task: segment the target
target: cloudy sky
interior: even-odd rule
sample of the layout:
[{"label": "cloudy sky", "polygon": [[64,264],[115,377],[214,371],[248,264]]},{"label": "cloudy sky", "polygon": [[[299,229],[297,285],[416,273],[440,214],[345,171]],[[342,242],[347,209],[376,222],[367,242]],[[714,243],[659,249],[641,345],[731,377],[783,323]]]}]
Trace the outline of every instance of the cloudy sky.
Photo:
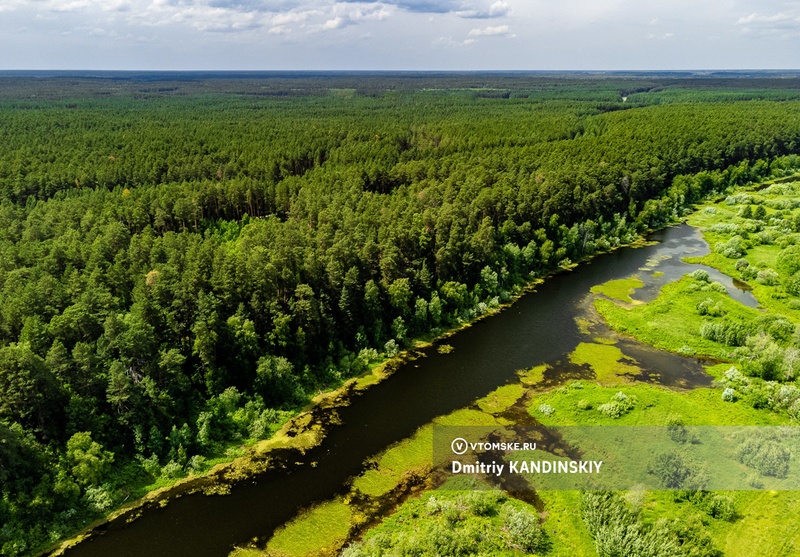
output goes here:
[{"label": "cloudy sky", "polygon": [[800,68],[800,0],[386,0],[378,2],[350,0],[0,0],[0,69],[219,69],[242,70],[300,69],[477,70],[532,69],[735,69]]}]

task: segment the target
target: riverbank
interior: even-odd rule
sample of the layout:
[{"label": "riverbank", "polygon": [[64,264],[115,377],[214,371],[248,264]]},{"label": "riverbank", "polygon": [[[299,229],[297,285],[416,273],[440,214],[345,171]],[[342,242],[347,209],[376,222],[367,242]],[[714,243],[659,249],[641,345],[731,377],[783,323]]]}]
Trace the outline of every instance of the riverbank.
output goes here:
[{"label": "riverbank", "polygon": [[[522,381],[499,388],[462,411],[456,422],[490,425],[536,423],[547,425],[663,425],[674,422],[695,425],[786,425],[792,422],[785,412],[743,402],[733,404],[722,396],[723,387],[718,384],[710,388],[672,389],[641,383],[648,379],[622,340],[626,335],[680,357],[713,357],[730,363],[708,363],[709,376],[722,379],[732,360],[731,346],[698,335],[704,321],[716,317],[696,308],[713,307],[712,313],[742,322],[757,322],[765,313],[731,298],[723,284],[716,284],[701,272],[664,283],[656,297],[646,302],[638,298],[637,290],[646,286],[641,278],[616,279],[593,287],[587,310],[596,309],[617,332],[604,330],[594,315],[587,311],[578,324],[587,338],[559,366],[563,377],[569,377],[570,365],[590,369],[587,379],[543,386],[546,372],[552,376],[553,365],[544,364],[520,374]],[[785,520],[800,508],[800,497],[788,492],[719,494],[701,501],[681,500],[666,492],[638,493],[637,511],[650,523],[664,518],[693,524],[696,543],[724,549],[726,555],[790,555],[797,540],[798,531]],[[354,521],[348,534],[341,527],[335,537],[296,536],[317,519],[315,506],[282,528],[264,548],[238,549],[232,556],[272,556],[335,555],[347,543],[360,539],[364,542],[346,555],[370,555],[383,543],[405,543],[420,526],[412,510],[420,502],[458,497],[451,490],[439,491],[429,483],[420,498],[414,497],[407,503],[399,497],[396,516],[412,516],[407,521],[389,520],[368,531]],[[594,544],[583,522],[563,517],[566,510],[580,504],[573,492],[541,492],[531,500],[542,519],[550,543],[547,556],[594,555]],[[436,477],[436,464],[418,447],[428,436],[429,426],[375,458],[375,467],[353,481],[350,494],[339,501],[343,504],[381,485],[374,495],[385,495],[387,488],[375,480],[386,477],[389,490],[401,477],[397,471],[422,472],[429,478]],[[656,259],[640,269],[651,281],[665,276]],[[603,411],[619,399],[629,402],[619,414]],[[708,510],[709,501],[733,510],[731,514]],[[715,258],[713,253],[689,260],[707,264]],[[705,210],[708,204],[695,213],[699,219],[715,213]],[[739,531],[751,532],[752,540],[741,540]],[[318,507],[325,510],[332,502],[322,502]],[[288,543],[302,538],[302,545]],[[432,423],[447,422],[447,416]],[[519,409],[527,411],[525,420]],[[686,265],[686,274],[694,268]]]},{"label": "riverbank", "polygon": [[[558,275],[576,268],[579,263],[569,263],[555,270],[544,278],[539,277],[514,290],[508,302],[491,307],[470,321],[430,338],[416,340],[411,348],[372,367],[370,371],[358,377],[349,379],[338,388],[318,395],[311,400],[300,413],[288,420],[271,438],[247,446],[235,445],[236,449],[247,453],[231,460],[217,463],[206,472],[180,479],[169,485],[160,487],[112,512],[105,518],[96,521],[76,535],[39,555],[59,556],[103,530],[112,522],[129,523],[151,508],[163,508],[173,500],[195,493],[226,494],[235,483],[275,467],[285,468],[293,461],[292,453],[302,455],[320,444],[330,426],[337,422],[337,410],[350,405],[353,399],[392,375],[397,368],[425,355],[421,352],[434,346],[438,353],[448,354],[452,349],[447,340],[484,320],[510,307],[525,294],[533,291],[547,279],[551,280]],[[633,243],[613,248],[644,246],[646,242],[638,237]],[[583,261],[588,261],[602,254],[597,252]]]},{"label": "riverbank", "polygon": [[[440,333],[412,341],[410,347],[389,358],[384,359],[359,376],[348,379],[339,387],[316,395],[298,413],[291,417],[268,439],[230,445],[227,452],[245,452],[231,459],[217,458],[213,466],[200,473],[193,473],[150,491],[143,496],[116,509],[103,518],[93,522],[74,536],[38,554],[42,556],[58,557],[77,545],[90,539],[98,530],[112,522],[131,522],[148,508],[164,507],[172,500],[195,493],[223,495],[230,491],[232,485],[254,475],[263,473],[273,467],[285,468],[292,459],[291,452],[301,455],[320,444],[330,426],[338,424],[336,410],[349,405],[355,397],[389,377],[400,367],[425,355],[420,351],[436,345],[440,353],[447,353],[453,348],[444,342],[449,338],[513,305],[520,297],[533,290],[546,279],[537,278],[515,289],[509,302],[497,304],[471,320]],[[578,264],[573,264],[553,271],[549,277],[573,268]]]},{"label": "riverbank", "polygon": [[[337,414],[339,410],[345,410],[349,404],[350,398],[345,397],[344,399],[338,401],[334,400],[338,397],[329,395],[327,395],[332,397],[328,402],[324,401],[320,401],[323,405],[327,405],[331,403],[331,399],[333,402],[333,406],[329,406],[333,411],[327,414],[333,417]],[[469,347],[462,344],[460,346],[456,341],[459,337],[453,337],[453,344],[456,345],[454,355],[463,354],[469,359],[470,358],[469,353],[470,355]],[[544,334],[543,340],[544,346],[548,346],[548,342],[547,337],[544,333],[551,334],[556,333],[556,338],[565,336],[563,334],[559,335],[556,331],[552,331],[555,327],[553,323],[550,323],[543,326],[545,327],[549,327],[550,330],[542,329],[539,334]],[[316,447],[318,442],[320,442],[324,436],[320,434],[318,437],[314,436],[308,436],[313,437],[312,442],[307,445],[303,442],[304,449],[302,450],[308,451],[312,447]],[[375,386],[383,383],[384,381],[377,380],[375,377],[371,378],[367,377],[363,382],[363,386],[369,385],[371,386]],[[558,302],[557,300],[553,302],[553,311],[562,314],[564,309],[563,302]],[[578,374],[586,372],[581,370],[586,366],[591,367],[591,362],[586,362],[582,363],[573,364],[576,366],[575,370]],[[510,340],[510,345],[520,347],[519,342],[526,342],[523,340],[512,339],[506,332],[505,336],[506,340]],[[431,360],[435,351],[430,349],[425,352],[426,356],[425,358],[419,360],[419,364],[422,365],[424,360]],[[314,423],[312,419],[307,422],[304,422],[301,424],[304,430],[304,431],[309,428],[313,428]],[[474,383],[466,376],[461,377],[454,375],[453,380],[459,380],[463,381],[467,383]],[[459,330],[468,328],[474,325],[477,325],[480,320],[477,320],[468,325],[465,325],[459,328]],[[508,353],[508,347],[503,347],[500,352],[505,356],[502,357],[507,357],[511,354]],[[482,388],[480,382],[477,382],[475,387],[471,390],[480,391]],[[416,386],[423,391],[429,391],[431,390],[420,384]],[[517,364],[513,364],[514,358],[511,358],[507,365],[513,367]],[[469,400],[474,400],[474,397],[465,393],[464,397]],[[286,448],[284,445],[279,447],[273,447],[272,449],[277,451]],[[556,292],[554,291],[546,295],[544,300],[540,298],[540,302],[545,300],[549,301],[546,296],[550,296]],[[294,432],[294,435],[286,435],[287,438],[292,439],[297,436],[297,432]],[[417,379],[412,378],[408,378],[407,382],[414,383]],[[547,379],[548,371],[543,371],[543,378]],[[491,344],[487,344],[484,349],[489,351],[491,348]],[[443,357],[451,358],[454,354],[449,354],[445,355],[443,353]],[[484,394],[491,389],[483,390],[481,394]],[[550,287],[554,281],[548,281],[544,284],[550,283]],[[510,315],[505,319],[508,320],[514,316]],[[637,266],[640,266],[644,264],[644,260],[642,263],[638,263]],[[335,509],[339,509],[335,505],[330,508]],[[535,329],[529,334],[536,334]],[[458,374],[463,375],[463,371],[459,371]],[[380,418],[376,418],[378,424],[380,422]],[[391,373],[387,373],[386,377],[391,376]],[[371,389],[366,389],[363,391],[358,392],[365,392]],[[412,366],[416,367],[417,364],[411,364]],[[585,277],[587,273],[581,273]],[[548,288],[548,291],[553,290],[552,288]],[[539,308],[540,311],[545,311],[541,308]],[[558,372],[564,371],[559,369]],[[499,336],[497,340],[501,340]],[[515,369],[519,369],[519,367],[515,367]],[[411,368],[408,372],[412,372]],[[454,334],[451,331],[450,335]],[[495,359],[495,366],[497,362]],[[382,448],[386,446],[383,444]],[[515,312],[508,312],[511,313],[517,313]],[[563,280],[558,282],[564,282]],[[483,329],[486,327],[480,327]],[[310,441],[307,438],[306,441]],[[549,344],[552,346],[552,343]],[[569,374],[566,375],[569,377]],[[485,381],[485,378],[482,379]],[[588,285],[586,288],[588,289]],[[475,378],[477,379],[477,375]]]}]

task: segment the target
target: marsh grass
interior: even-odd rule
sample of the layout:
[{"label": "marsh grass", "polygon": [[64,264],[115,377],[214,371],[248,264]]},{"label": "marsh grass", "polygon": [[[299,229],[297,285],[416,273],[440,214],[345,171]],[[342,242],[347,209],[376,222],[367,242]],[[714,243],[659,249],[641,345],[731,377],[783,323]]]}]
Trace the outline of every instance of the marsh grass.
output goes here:
[{"label": "marsh grass", "polygon": [[[657,298],[648,303],[629,308],[622,307],[609,300],[598,298],[595,302],[596,309],[614,330],[632,336],[641,341],[657,348],[679,353],[687,347],[691,349],[692,353],[727,360],[734,347],[702,338],[699,333],[701,326],[708,322],[721,322],[723,318],[727,320],[748,321],[764,315],[756,309],[748,307],[734,300],[725,292],[719,292],[712,290],[702,290],[697,281],[689,276],[685,276],[677,281],[663,286]],[[720,306],[724,313],[724,317],[713,317],[700,314],[696,307],[707,299]]]},{"label": "marsh grass", "polygon": [[293,520],[278,530],[267,544],[267,554],[276,557],[301,557],[337,548],[346,540],[349,532],[352,513],[351,509],[343,500],[336,499],[316,506]]},{"label": "marsh grass", "polygon": [[569,356],[569,360],[576,365],[589,365],[595,373],[596,380],[603,384],[619,384],[627,381],[626,376],[634,376],[639,374],[641,370],[638,366],[626,362],[625,360],[632,361],[624,355],[618,347],[609,344],[591,343],[580,343]]},{"label": "marsh grass", "polygon": [[637,303],[631,296],[635,290],[644,286],[644,282],[635,275],[626,279],[622,279],[612,280],[597,286],[591,287],[591,292],[597,294],[601,294],[609,298],[631,304]]},{"label": "marsh grass", "polygon": [[517,383],[503,386],[497,389],[485,397],[478,400],[476,403],[481,410],[490,414],[498,414],[508,409],[524,395],[524,389],[522,385]]}]

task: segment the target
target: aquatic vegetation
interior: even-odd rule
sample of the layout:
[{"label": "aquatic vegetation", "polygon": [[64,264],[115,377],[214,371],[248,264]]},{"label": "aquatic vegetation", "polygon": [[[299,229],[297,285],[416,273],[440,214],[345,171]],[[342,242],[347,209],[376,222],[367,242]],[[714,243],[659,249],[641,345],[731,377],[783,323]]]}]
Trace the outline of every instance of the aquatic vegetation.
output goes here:
[{"label": "aquatic vegetation", "polygon": [[612,280],[597,286],[591,287],[591,292],[604,295],[609,298],[629,303],[635,303],[631,296],[635,290],[644,286],[644,282],[635,275],[626,279],[622,279]]},{"label": "aquatic vegetation", "polygon": [[630,358],[626,357],[618,347],[606,344],[586,343],[580,343],[568,357],[571,362],[578,365],[589,365],[595,373],[597,381],[603,384],[613,384],[627,381],[625,376],[634,376],[639,374],[640,368],[633,364]]}]

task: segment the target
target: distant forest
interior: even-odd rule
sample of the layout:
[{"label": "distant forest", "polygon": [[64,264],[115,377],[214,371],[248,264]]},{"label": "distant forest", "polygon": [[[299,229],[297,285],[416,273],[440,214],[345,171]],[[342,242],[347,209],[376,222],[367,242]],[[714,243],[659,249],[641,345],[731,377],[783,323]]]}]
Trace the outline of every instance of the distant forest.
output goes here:
[{"label": "distant forest", "polygon": [[31,555],[149,487],[205,468],[235,444],[266,437],[318,390],[331,388],[406,347],[412,339],[436,335],[510,301],[529,281],[678,219],[696,201],[732,185],[795,172],[800,164],[800,78],[647,76],[444,74],[335,75],[165,79],[0,77],[0,526],[0,554]]}]

